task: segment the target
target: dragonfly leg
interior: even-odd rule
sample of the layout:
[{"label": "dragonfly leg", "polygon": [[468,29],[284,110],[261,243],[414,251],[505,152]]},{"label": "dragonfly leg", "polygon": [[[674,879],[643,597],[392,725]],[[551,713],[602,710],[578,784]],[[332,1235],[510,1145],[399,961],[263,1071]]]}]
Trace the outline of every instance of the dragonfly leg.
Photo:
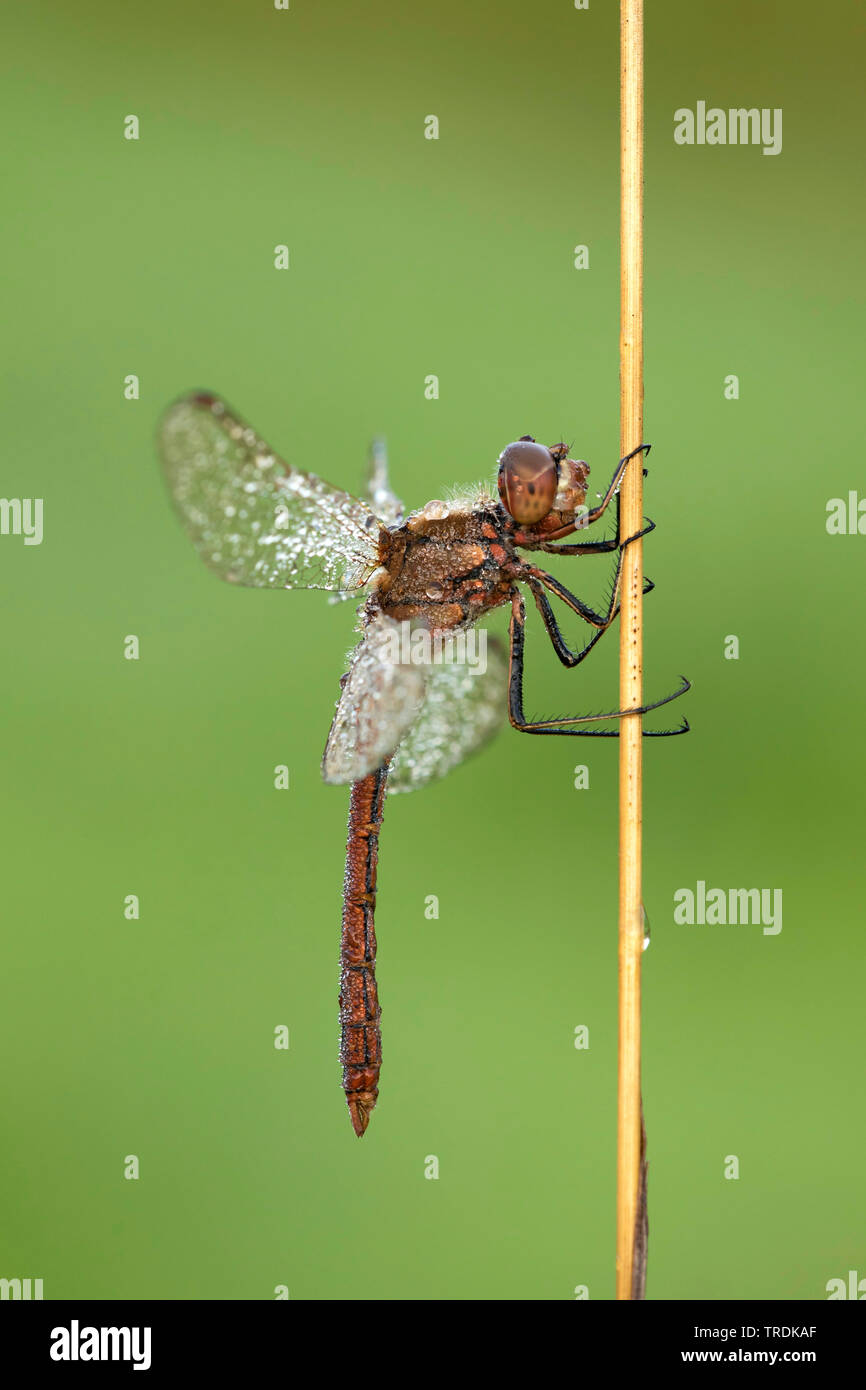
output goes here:
[{"label": "dragonfly leg", "polygon": [[[551,575],[534,565],[525,564],[524,573],[531,586],[533,578],[552,592],[588,623],[599,628],[606,628],[620,610],[616,601],[619,592],[623,555],[628,546],[656,527],[651,521],[648,526],[628,538],[620,544],[618,539],[597,543],[604,548],[619,549],[613,577],[611,593],[606,614],[598,614]],[[586,553],[587,547],[550,547],[554,553]],[[644,594],[651,592],[654,587],[653,581],[645,580]]]},{"label": "dragonfly leg", "polygon": [[604,540],[583,543],[560,545],[544,542],[537,548],[548,553],[568,556],[609,553],[619,549],[623,549],[635,541],[647,535],[656,528],[656,524],[650,518],[646,518],[647,523],[643,529],[622,541],[619,535],[619,518],[617,524],[617,534]]},{"label": "dragonfly leg", "polygon": [[[619,548],[607,610],[604,614],[597,613],[548,573],[535,566],[526,566],[527,579],[555,651],[562,664],[569,668],[579,666],[620,612],[619,596],[623,553],[628,545],[655,529],[655,524],[648,519],[648,525],[619,544],[618,537],[585,546],[548,547],[549,551],[573,554],[600,553],[604,550]],[[589,624],[599,629],[590,641],[579,651],[573,653],[563,638],[552,609],[541,587],[546,587]],[[644,576],[643,595],[651,593],[656,585]]]},{"label": "dragonfly leg", "polygon": [[[523,706],[523,683],[525,611],[522,595],[516,588],[512,592],[511,603],[509,679],[509,720],[517,731],[533,734],[558,734],[578,736],[619,737],[619,730],[591,730],[572,726],[620,718],[632,714],[644,714],[661,707],[685,693],[691,684],[682,676],[680,688],[659,700],[628,709],[548,720],[528,721],[525,717]],[[685,719],[678,728],[667,730],[642,730],[644,736],[671,736],[687,732],[690,727]]]},{"label": "dragonfly leg", "polygon": [[[548,587],[591,624],[598,629],[588,643],[579,651],[571,651],[563,637],[552,608],[541,586],[553,578],[540,571],[527,580],[556,654],[565,667],[572,669],[583,661],[608,629],[620,611],[620,605],[617,601],[620,575],[618,566],[607,612],[604,616],[595,613],[574,596],[553,581]],[[655,587],[652,581],[645,577],[643,595],[650,593]]]},{"label": "dragonfly leg", "polygon": [[642,444],[620,460],[607,490],[597,506],[580,517],[578,521],[549,534],[546,538],[547,542],[561,538],[572,533],[576,530],[581,530],[590,526],[603,515],[619,487],[628,464],[634,457],[642,452],[649,454],[651,445]]}]

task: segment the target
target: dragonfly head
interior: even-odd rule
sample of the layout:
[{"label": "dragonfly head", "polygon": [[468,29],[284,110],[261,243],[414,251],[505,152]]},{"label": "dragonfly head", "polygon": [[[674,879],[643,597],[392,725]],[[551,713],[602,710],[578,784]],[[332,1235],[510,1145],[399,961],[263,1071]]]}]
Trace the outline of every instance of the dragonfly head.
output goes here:
[{"label": "dragonfly head", "polygon": [[498,460],[498,488],[502,504],[511,517],[520,525],[530,527],[537,525],[552,513],[556,513],[566,525],[585,501],[589,468],[585,462],[572,460],[567,457],[568,447],[563,442],[549,447],[537,443],[531,436],[525,436],[505,447]]}]

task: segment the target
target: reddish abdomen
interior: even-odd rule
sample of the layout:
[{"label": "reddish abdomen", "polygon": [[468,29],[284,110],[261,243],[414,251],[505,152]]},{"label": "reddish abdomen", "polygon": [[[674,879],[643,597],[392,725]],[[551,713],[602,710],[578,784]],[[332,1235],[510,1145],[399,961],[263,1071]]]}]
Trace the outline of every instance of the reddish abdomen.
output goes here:
[{"label": "reddish abdomen", "polygon": [[340,1056],[343,1068],[343,1086],[355,1134],[363,1136],[377,1099],[381,1055],[380,1010],[375,976],[376,940],[374,923],[379,830],[381,825],[388,770],[387,763],[377,771],[352,784],[349,812],[341,943],[340,1022],[341,1026]]}]

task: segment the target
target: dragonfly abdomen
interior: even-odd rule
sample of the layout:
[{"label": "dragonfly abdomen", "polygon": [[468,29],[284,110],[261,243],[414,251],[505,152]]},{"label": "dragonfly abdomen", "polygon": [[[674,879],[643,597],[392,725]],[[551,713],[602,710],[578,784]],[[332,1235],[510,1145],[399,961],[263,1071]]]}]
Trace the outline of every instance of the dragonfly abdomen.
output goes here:
[{"label": "dragonfly abdomen", "polygon": [[375,973],[376,952],[375,909],[378,844],[388,771],[387,761],[376,771],[352,784],[349,812],[341,942],[340,1025],[343,1086],[355,1134],[362,1136],[377,1100],[381,1055],[380,1011]]}]

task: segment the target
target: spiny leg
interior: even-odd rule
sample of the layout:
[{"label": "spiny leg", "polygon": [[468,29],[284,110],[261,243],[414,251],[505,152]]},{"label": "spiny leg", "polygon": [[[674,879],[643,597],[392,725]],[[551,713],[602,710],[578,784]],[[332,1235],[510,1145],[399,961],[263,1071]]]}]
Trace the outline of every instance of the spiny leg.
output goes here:
[{"label": "spiny leg", "polygon": [[[620,604],[616,601],[616,593],[612,592],[608,613],[604,621],[591,623],[598,629],[588,643],[579,651],[572,651],[565,642],[551,606],[542,588],[541,571],[539,577],[527,580],[556,654],[563,665],[571,670],[582,662],[608,629],[620,611]],[[655,587],[652,581],[645,577],[643,595],[650,593]],[[560,592],[561,585],[551,590],[565,599],[566,594],[569,600],[575,598],[566,591]],[[545,574],[544,579],[553,578]]]},{"label": "spiny leg", "polygon": [[[660,700],[628,709],[549,720],[527,721],[523,709],[523,680],[525,612],[522,596],[516,588],[512,590],[511,602],[509,682],[509,718],[513,727],[519,731],[534,734],[560,734],[578,736],[619,737],[619,730],[589,730],[569,726],[625,717],[630,714],[644,714],[664,705],[690,690],[690,684],[683,676],[681,688]],[[687,732],[690,727],[685,719],[680,727],[670,730],[642,730],[643,736],[671,736]]]},{"label": "spiny leg", "polygon": [[[621,483],[627,465],[636,455],[642,452],[648,453],[652,446],[643,444],[620,460],[609,486],[597,507],[581,515],[576,521],[549,533],[545,538],[545,543],[559,539],[590,526],[603,515]],[[616,531],[619,533],[619,517]]]},{"label": "spiny leg", "polygon": [[[557,656],[566,667],[573,668],[585,658],[620,612],[619,596],[623,553],[627,546],[654,527],[650,524],[648,528],[626,539],[619,548],[606,614],[597,613],[548,573],[535,566],[525,565],[526,578]],[[591,640],[578,652],[571,651],[562,635],[552,609],[541,586],[546,587],[589,624],[599,629]],[[655,587],[652,581],[645,577],[643,595],[650,593]]]},{"label": "spiny leg", "polygon": [[637,532],[621,541],[619,537],[619,518],[617,524],[617,534],[604,540],[582,543],[560,545],[550,544],[546,541],[540,544],[538,548],[546,553],[570,556],[609,553],[622,548],[647,535],[656,528],[656,524],[650,518],[646,518],[647,524],[641,531]]},{"label": "spiny leg", "polygon": [[[655,527],[651,522],[649,526],[629,537],[619,545],[618,541],[610,545],[606,542],[597,543],[607,549],[619,548],[607,611],[604,615],[597,613],[546,571],[528,563],[524,565],[524,574],[531,587],[534,580],[548,589],[564,602],[585,621],[598,628],[607,629],[618,611],[617,599],[620,587],[623,553],[628,546]],[[560,547],[555,549],[563,553],[573,553],[583,548],[575,547]],[[652,581],[646,580],[645,595],[655,587]],[[541,615],[547,620],[543,610]]]}]

